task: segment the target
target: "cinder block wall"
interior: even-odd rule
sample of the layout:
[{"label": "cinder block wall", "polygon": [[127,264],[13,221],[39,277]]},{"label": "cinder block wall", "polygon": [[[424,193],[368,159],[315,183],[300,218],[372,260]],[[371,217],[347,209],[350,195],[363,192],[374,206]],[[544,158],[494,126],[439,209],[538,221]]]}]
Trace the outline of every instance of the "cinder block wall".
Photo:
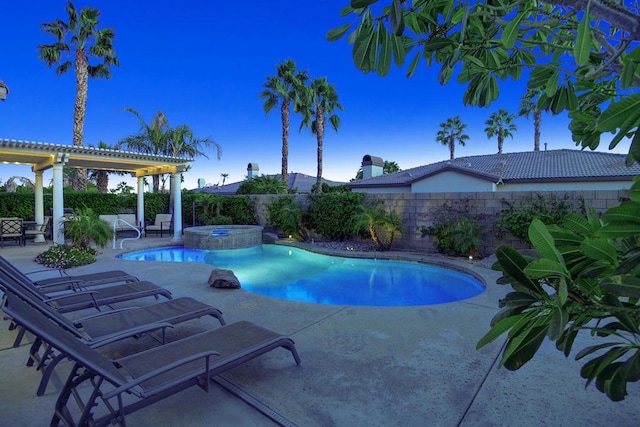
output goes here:
[{"label": "cinder block wall", "polygon": [[[403,232],[395,237],[393,247],[395,249],[423,252],[436,252],[433,243],[433,237],[428,235],[422,236],[421,227],[429,227],[434,223],[435,215],[443,205],[459,206],[462,201],[468,200],[469,214],[476,215],[482,217],[482,222],[488,232],[484,247],[479,248],[481,254],[486,255],[490,254],[502,243],[507,243],[519,248],[524,247],[517,239],[507,236],[501,240],[496,239],[494,232],[494,223],[498,213],[507,208],[503,201],[512,202],[525,198],[531,198],[531,192],[464,192],[462,193],[400,193],[367,195],[366,200],[371,201],[380,200],[388,210],[396,212],[402,218]],[[629,193],[625,190],[602,190],[600,191],[539,192],[535,193],[546,196],[554,194],[562,199],[566,195],[575,200],[584,199],[587,205],[594,208],[600,213],[619,204]],[[268,224],[268,206],[277,195],[254,196],[255,209],[259,224],[264,226]],[[299,204],[306,207],[310,206],[311,201],[308,195],[293,195]]]}]

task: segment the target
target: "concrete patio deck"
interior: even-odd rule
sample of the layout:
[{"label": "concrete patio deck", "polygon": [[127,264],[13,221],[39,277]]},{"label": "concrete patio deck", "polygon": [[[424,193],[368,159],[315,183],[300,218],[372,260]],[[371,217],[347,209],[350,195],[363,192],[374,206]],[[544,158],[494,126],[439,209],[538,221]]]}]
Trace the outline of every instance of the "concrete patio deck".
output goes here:
[{"label": "concrete patio deck", "polygon": [[[105,248],[95,264],[74,269],[78,274],[109,269],[122,269],[171,290],[174,296],[190,296],[221,309],[228,323],[240,320],[249,320],[292,337],[302,358],[302,365],[297,368],[288,351],[275,350],[228,372],[224,377],[273,411],[284,424],[307,426],[599,426],[607,425],[628,426],[638,425],[640,389],[637,384],[630,385],[627,400],[614,404],[592,386],[586,389],[579,375],[580,363],[567,359],[547,340],[535,359],[515,373],[495,367],[502,340],[477,351],[475,345],[488,329],[489,321],[497,310],[497,301],[508,289],[495,285],[497,273],[479,265],[463,264],[485,279],[488,289],[483,294],[465,301],[440,305],[411,307],[365,307],[320,305],[277,300],[241,290],[222,290],[210,288],[206,282],[212,266],[193,263],[149,263],[115,259],[122,251]],[[130,426],[270,426],[276,423],[220,387],[214,385],[209,395],[198,388],[190,389],[127,417]],[[49,424],[60,381],[50,384],[45,396],[37,397],[34,392],[42,375],[26,365],[28,346],[11,348],[16,331],[7,331],[8,321],[0,323],[0,425],[40,426]],[[32,258],[47,247],[29,243],[26,247],[5,245],[0,254],[25,272],[41,269]],[[169,333],[170,340],[219,325],[212,319],[202,319],[179,325]],[[169,244],[169,238],[148,238],[126,245],[128,250]],[[581,338],[573,347],[578,350],[588,344],[588,338]],[[63,380],[65,365],[58,369]]]}]

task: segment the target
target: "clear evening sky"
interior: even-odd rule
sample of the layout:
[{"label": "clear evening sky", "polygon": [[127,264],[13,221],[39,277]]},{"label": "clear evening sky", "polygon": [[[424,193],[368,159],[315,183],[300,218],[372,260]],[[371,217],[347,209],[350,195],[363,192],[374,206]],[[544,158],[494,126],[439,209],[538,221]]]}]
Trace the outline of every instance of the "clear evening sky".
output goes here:
[{"label": "clear evening sky", "polygon": [[[405,77],[406,69],[393,68],[387,77],[360,73],[352,63],[351,48],[346,39],[331,43],[326,40],[327,31],[348,22],[339,13],[349,0],[196,1],[76,0],[77,10],[87,5],[101,10],[99,28],[112,27],[116,33],[115,48],[121,66],[112,68],[112,79],[90,79],[84,135],[85,145],[96,145],[101,141],[111,145],[139,130],[139,121],[123,108],[133,107],[149,122],[160,109],[167,115],[171,127],[187,123],[198,137],[212,136],[222,147],[222,159],[216,161],[214,153],[196,160],[191,171],[185,174],[185,189],[195,188],[199,177],[210,183],[221,182],[220,173],[228,173],[227,183],[243,180],[248,162],[258,163],[262,174],[277,174],[281,168],[281,127],[279,107],[266,116],[259,95],[266,78],[276,73],[275,66],[289,57],[315,77],[326,77],[336,88],[345,111],[339,112],[341,125],[337,133],[327,127],[324,148],[324,178],[344,182],[354,177],[365,153],[396,162],[403,169],[448,159],[449,149],[434,140],[440,123],[458,114],[468,126],[469,143],[455,148],[456,157],[497,152],[497,140],[487,140],[484,122],[501,107],[517,114],[526,82],[502,84],[500,99],[489,108],[465,107],[462,102],[464,87],[454,81],[442,87],[437,83],[437,68],[428,69],[422,63],[411,80]],[[40,30],[40,24],[58,19],[68,20],[63,0],[40,0],[36,1],[4,2],[0,27],[0,77],[11,89],[6,101],[0,104],[0,138],[71,145],[75,88],[73,71],[60,76],[38,59],[37,45],[53,43],[54,38]],[[298,131],[300,119],[293,115],[290,136],[289,170],[316,176],[316,139],[308,130]],[[567,115],[554,116],[543,114],[541,149],[576,148],[569,135]],[[504,152],[533,151],[533,120],[519,117],[514,139],[506,139]],[[0,178],[3,182],[12,175],[34,178],[28,167],[0,165]],[[112,174],[109,186],[114,186],[124,178]],[[598,149],[607,150],[607,142]]]}]

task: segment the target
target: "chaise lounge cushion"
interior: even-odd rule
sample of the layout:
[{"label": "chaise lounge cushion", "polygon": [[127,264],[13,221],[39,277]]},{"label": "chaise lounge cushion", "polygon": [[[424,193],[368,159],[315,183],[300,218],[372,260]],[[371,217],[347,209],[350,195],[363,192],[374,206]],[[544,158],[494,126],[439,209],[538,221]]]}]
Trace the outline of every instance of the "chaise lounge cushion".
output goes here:
[{"label": "chaise lounge cushion", "polygon": [[[122,219],[133,226],[137,226],[136,215],[134,214],[118,214],[116,215],[99,215],[99,218],[107,223],[111,229],[113,229],[113,225],[118,219]],[[117,221],[115,232],[126,231],[132,230],[129,226],[120,221]]]}]

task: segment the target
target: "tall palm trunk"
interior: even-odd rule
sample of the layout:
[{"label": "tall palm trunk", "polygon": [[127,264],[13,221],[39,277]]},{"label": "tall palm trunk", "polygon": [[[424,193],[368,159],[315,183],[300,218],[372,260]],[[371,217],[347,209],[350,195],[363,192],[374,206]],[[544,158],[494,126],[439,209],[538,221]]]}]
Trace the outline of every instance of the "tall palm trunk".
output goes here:
[{"label": "tall palm trunk", "polygon": [[450,159],[450,160],[454,160],[455,141],[455,136],[453,135],[451,135],[449,141]]},{"label": "tall palm trunk", "polygon": [[96,172],[96,183],[97,189],[99,193],[108,193],[108,172],[101,170],[100,170]]},{"label": "tall palm trunk", "polygon": [[540,149],[540,139],[541,117],[541,111],[536,109],[533,113],[534,123],[534,151],[539,151]]},{"label": "tall palm trunk", "polygon": [[317,141],[317,172],[316,193],[321,194],[322,192],[322,185],[323,163],[323,138],[325,129],[324,116],[324,112],[322,106],[318,103],[316,110],[316,124],[315,122]]},{"label": "tall palm trunk", "polygon": [[497,137],[498,141],[498,154],[502,154],[503,146],[504,134],[502,129],[503,128],[499,129]]},{"label": "tall palm trunk", "polygon": [[[86,114],[86,106],[89,74],[88,69],[88,60],[83,49],[79,48],[76,51],[75,65],[76,85],[76,99],[74,109],[73,142],[73,146],[83,146],[83,134],[84,122]],[[73,185],[75,190],[86,190],[86,169],[78,169]]]},{"label": "tall palm trunk", "polygon": [[283,99],[281,107],[282,131],[282,179],[288,192],[289,187],[288,180],[288,144],[290,121],[290,101],[287,99]]}]

